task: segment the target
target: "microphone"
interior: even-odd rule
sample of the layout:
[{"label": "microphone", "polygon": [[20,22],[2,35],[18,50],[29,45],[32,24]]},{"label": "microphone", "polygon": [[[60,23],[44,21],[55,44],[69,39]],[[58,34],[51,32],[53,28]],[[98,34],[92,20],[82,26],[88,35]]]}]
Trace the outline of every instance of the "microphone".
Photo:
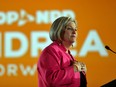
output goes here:
[{"label": "microphone", "polygon": [[116,52],[115,52],[111,49],[110,48],[110,47],[106,45],[105,47],[106,49],[111,51],[112,52],[116,54]]}]

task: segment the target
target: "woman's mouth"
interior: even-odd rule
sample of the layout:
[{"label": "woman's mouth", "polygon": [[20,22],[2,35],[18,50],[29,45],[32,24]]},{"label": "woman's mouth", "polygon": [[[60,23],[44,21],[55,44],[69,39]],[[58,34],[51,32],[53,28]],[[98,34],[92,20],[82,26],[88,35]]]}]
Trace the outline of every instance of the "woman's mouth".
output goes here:
[{"label": "woman's mouth", "polygon": [[71,37],[76,37],[76,35],[71,35]]}]

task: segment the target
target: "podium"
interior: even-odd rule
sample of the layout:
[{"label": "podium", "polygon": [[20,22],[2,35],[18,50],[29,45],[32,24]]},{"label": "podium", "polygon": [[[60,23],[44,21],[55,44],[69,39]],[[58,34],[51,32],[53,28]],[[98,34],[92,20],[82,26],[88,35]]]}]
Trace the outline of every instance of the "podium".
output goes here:
[{"label": "podium", "polygon": [[116,87],[116,79],[113,80],[101,86],[102,87]]}]

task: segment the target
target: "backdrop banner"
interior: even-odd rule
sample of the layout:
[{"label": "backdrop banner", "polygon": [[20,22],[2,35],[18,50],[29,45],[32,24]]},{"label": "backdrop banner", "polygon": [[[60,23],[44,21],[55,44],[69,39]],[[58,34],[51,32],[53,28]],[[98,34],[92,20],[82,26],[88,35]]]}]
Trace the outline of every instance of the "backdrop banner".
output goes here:
[{"label": "backdrop banner", "polygon": [[78,24],[78,34],[77,41],[71,49],[71,52],[76,59],[76,60],[81,61],[85,63],[87,67],[87,82],[88,87],[99,87],[106,83],[110,82],[111,81],[116,78],[116,54],[110,51],[105,49],[105,45],[108,45],[112,50],[116,51],[116,42],[115,37],[116,31],[115,27],[116,23],[116,1],[114,0],[89,0],[85,1],[77,0],[66,0],[68,1],[62,0],[21,0],[4,0],[0,1],[0,87],[37,87],[38,85],[37,71],[37,67],[36,65],[42,50],[51,43],[51,41],[49,37],[49,30],[52,23],[55,19],[61,16],[69,16],[77,20]]}]

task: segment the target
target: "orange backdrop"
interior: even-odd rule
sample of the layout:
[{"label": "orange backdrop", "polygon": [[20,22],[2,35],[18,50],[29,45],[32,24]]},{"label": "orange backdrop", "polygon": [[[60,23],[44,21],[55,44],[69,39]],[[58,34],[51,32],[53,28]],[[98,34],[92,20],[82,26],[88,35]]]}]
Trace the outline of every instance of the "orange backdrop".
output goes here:
[{"label": "orange backdrop", "polygon": [[[47,37],[51,23],[53,20],[52,16],[53,17],[57,17],[63,15],[68,15],[73,17],[77,19],[78,25],[78,36],[76,44],[72,49],[75,57],[78,61],[83,61],[87,66],[87,75],[88,87],[99,87],[104,84],[116,78],[116,68],[115,70],[116,65],[115,63],[116,59],[115,57],[116,55],[110,52],[105,50],[104,45],[109,45],[112,49],[116,51],[116,48],[115,43],[116,45],[115,37],[116,29],[115,31],[116,19],[116,1],[114,0],[89,0],[85,1],[77,0],[26,0],[2,0],[4,1],[0,1],[0,87],[37,87],[38,83],[36,67],[37,62],[42,49],[49,43],[50,43],[49,38],[50,37]],[[10,54],[13,53],[15,54]]]}]

